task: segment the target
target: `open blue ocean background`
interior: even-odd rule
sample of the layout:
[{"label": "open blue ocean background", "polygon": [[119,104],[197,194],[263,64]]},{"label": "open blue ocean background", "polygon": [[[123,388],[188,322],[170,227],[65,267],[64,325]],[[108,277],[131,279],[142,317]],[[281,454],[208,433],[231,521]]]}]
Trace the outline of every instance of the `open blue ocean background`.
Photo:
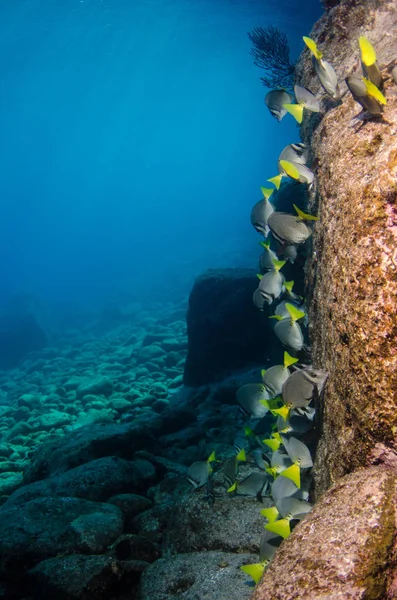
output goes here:
[{"label": "open blue ocean background", "polygon": [[247,32],[258,26],[273,24],[287,33],[293,59],[303,50],[302,35],[307,34],[322,11],[319,0],[226,0],[22,0],[1,2],[0,51],[3,58],[0,79],[0,253],[2,260],[0,303],[13,293],[29,293],[52,310],[60,311],[71,304],[95,310],[118,301],[123,294],[145,301],[187,295],[195,277],[208,267],[254,266],[258,253],[257,240],[249,222],[249,212],[267,178],[276,174],[277,155],[286,144],[298,140],[298,130],[292,117],[278,123],[266,110],[260,69],[253,65]]}]

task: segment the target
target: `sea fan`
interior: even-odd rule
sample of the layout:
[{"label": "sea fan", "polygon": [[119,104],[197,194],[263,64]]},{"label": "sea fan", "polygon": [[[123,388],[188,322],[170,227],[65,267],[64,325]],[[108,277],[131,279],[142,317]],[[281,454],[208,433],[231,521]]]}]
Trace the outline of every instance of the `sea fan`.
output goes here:
[{"label": "sea fan", "polygon": [[284,32],[271,25],[266,27],[257,27],[247,34],[253,45],[250,51],[251,56],[254,58],[254,64],[267,72],[265,77],[261,77],[262,84],[271,89],[278,88],[282,88],[293,89],[295,64],[290,61],[290,51],[287,37]]}]

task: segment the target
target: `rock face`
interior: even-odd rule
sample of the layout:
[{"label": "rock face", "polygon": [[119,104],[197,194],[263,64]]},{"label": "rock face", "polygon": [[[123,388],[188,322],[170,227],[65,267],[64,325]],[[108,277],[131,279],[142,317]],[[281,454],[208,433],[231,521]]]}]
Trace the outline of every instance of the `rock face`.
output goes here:
[{"label": "rock face", "polygon": [[[322,412],[322,434],[315,464],[317,496],[321,495],[336,479],[366,463],[376,442],[392,447],[397,425],[397,338],[397,255],[396,251],[397,233],[397,88],[387,67],[397,56],[397,37],[391,33],[397,28],[397,14],[395,1],[361,0],[342,0],[315,25],[311,35],[317,42],[324,55],[334,66],[343,92],[346,88],[344,78],[352,73],[360,75],[358,37],[366,34],[375,48],[385,81],[384,93],[387,99],[383,119],[357,120],[360,108],[348,91],[340,103],[327,100],[327,112],[323,115],[305,116],[302,131],[303,142],[310,144],[317,177],[317,189],[311,192],[311,208],[319,217],[313,237],[313,256],[308,263],[307,278],[310,332],[314,364],[330,372]],[[320,87],[312,67],[309,52],[305,50],[298,65],[297,81],[315,93]]]},{"label": "rock face", "polygon": [[184,374],[184,384],[190,386],[198,386],[221,379],[233,370],[243,368],[253,364],[263,365],[264,360],[270,358],[274,345],[273,334],[267,315],[260,313],[253,304],[252,295],[259,284],[254,271],[241,269],[224,269],[222,270],[210,270],[197,279],[190,295],[187,317],[188,337],[188,351]]},{"label": "rock face", "polygon": [[257,588],[251,600],[291,600],[296,598],[301,600],[363,599],[373,600],[395,597],[386,595],[389,575],[388,568],[394,557],[394,537],[396,518],[396,495],[397,475],[379,466],[367,469],[362,469],[345,477],[323,496],[303,522],[297,526],[292,536],[283,542]]}]

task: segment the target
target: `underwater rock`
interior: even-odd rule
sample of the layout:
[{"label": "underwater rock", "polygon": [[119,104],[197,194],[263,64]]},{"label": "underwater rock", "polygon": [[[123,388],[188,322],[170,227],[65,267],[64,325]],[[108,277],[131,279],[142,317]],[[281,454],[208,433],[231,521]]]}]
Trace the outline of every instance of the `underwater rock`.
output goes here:
[{"label": "underwater rock", "polygon": [[103,395],[106,397],[110,395],[112,391],[113,385],[111,379],[104,377],[100,377],[91,381],[83,383],[77,388],[76,393],[76,398],[83,398],[86,394],[99,395]]},{"label": "underwater rock", "polygon": [[192,492],[184,495],[180,500],[177,511],[172,515],[165,538],[165,546],[170,553],[191,552],[205,550],[222,550],[230,552],[241,552],[258,553],[259,549],[260,532],[263,527],[263,518],[260,513],[260,509],[272,504],[266,498],[261,506],[254,498],[232,497],[225,495],[215,500],[213,507],[206,501],[205,492]]},{"label": "underwater rock", "polygon": [[117,494],[108,499],[107,502],[116,506],[120,509],[123,515],[126,530],[128,531],[131,523],[134,518],[141,513],[151,508],[153,503],[146,497],[130,493],[124,494]]},{"label": "underwater rock", "polygon": [[244,368],[252,364],[263,365],[264,361],[271,359],[276,352],[271,325],[266,315],[257,310],[252,301],[252,296],[258,285],[258,280],[254,271],[243,269],[225,269],[221,270],[209,270],[197,279],[190,294],[187,316],[188,348],[183,381],[185,385],[195,387],[222,379],[233,370]]},{"label": "underwater rock", "polygon": [[161,426],[161,422],[151,418],[151,427],[142,425],[138,426],[133,424],[98,424],[81,428],[75,431],[67,433],[64,437],[42,443],[33,456],[31,465],[24,471],[24,483],[31,483],[55,474],[59,474],[93,460],[108,456],[117,456],[122,458],[131,459],[135,451],[147,448],[154,452],[158,445],[152,434],[158,432]]},{"label": "underwater rock", "polygon": [[155,483],[156,479],[155,469],[151,463],[142,459],[127,461],[117,457],[105,457],[87,463],[63,473],[24,486],[11,495],[2,508],[2,511],[39,497],[46,497],[65,496],[81,498],[93,501],[106,501],[110,497],[116,494],[126,492],[142,492]]},{"label": "underwater rock", "polygon": [[68,497],[39,498],[7,510],[1,508],[0,529],[0,574],[5,578],[18,580],[25,569],[32,568],[38,563],[45,559],[56,556],[60,553],[82,553],[101,554],[121,535],[123,528],[122,513],[116,506]]},{"label": "underwater rock", "polygon": [[29,592],[34,594],[34,598],[56,598],[60,600],[107,600],[114,595],[114,591],[122,586],[125,578],[125,569],[123,563],[107,556],[93,556],[74,555],[68,556],[51,558],[41,562],[29,572]]},{"label": "underwater rock", "polygon": [[346,476],[322,496],[311,512],[294,530],[290,537],[284,541],[266,571],[251,600],[268,600],[270,589],[272,600],[290,600],[295,597],[304,600],[332,600],[336,598],[386,598],[390,562],[394,565],[394,537],[396,517],[396,495],[397,475],[379,466],[360,470]]},{"label": "underwater rock", "polygon": [[155,544],[146,538],[133,534],[124,534],[117,539],[112,546],[110,551],[111,555],[120,560],[141,560],[150,563],[154,562],[155,560],[159,558],[160,553]]},{"label": "underwater rock", "polygon": [[[322,116],[313,114],[304,119],[301,130],[303,141],[309,145],[317,168],[317,193],[312,189],[310,210],[319,216],[313,236],[313,255],[307,265],[307,303],[309,310],[309,329],[314,364],[330,373],[323,402],[319,407],[322,431],[315,463],[316,495],[320,495],[341,476],[365,464],[376,443],[393,445],[397,424],[396,398],[397,346],[397,207],[397,142],[395,86],[387,69],[383,69],[386,103],[382,117],[363,120],[359,105],[349,93],[338,103],[327,102],[328,111]],[[380,67],[390,64],[397,55],[397,37],[391,34],[397,27],[397,14],[395,1],[363,0],[359,2],[342,0],[319,20],[310,35],[319,42],[320,49],[335,67],[340,82],[351,73],[360,74],[358,37],[367,34],[376,51]],[[319,87],[308,52],[304,52],[297,66],[297,81],[315,93]]]},{"label": "underwater rock", "polygon": [[44,348],[48,342],[47,336],[33,315],[28,314],[13,324],[11,328],[7,328],[6,321],[1,322],[0,335],[0,369],[8,369],[15,366],[25,357],[31,352]]}]

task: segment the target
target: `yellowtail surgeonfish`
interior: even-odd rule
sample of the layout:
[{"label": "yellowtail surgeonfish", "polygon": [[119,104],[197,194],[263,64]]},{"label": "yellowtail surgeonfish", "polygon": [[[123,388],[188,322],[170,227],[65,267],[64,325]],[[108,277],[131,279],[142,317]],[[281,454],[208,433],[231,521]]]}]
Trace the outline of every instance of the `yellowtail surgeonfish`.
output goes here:
[{"label": "yellowtail surgeonfish", "polygon": [[262,400],[267,400],[271,397],[262,384],[258,383],[250,383],[244,385],[237,390],[236,397],[237,402],[240,406],[244,413],[253,418],[262,418],[268,412],[268,408],[259,402]]},{"label": "yellowtail surgeonfish", "polygon": [[272,115],[280,122],[287,112],[283,105],[287,103],[291,103],[293,99],[292,96],[282,89],[278,90],[270,90],[265,97],[265,103],[269,110]]},{"label": "yellowtail surgeonfish", "polygon": [[[287,303],[286,307],[289,313],[289,318],[283,319],[276,315],[269,318],[276,318],[277,322],[274,329],[275,334],[283,345],[292,350],[297,352],[303,349],[304,343],[304,337],[299,324],[297,321],[305,316],[305,313],[292,304]],[[283,385],[283,389],[289,379],[293,374],[292,374]]]},{"label": "yellowtail surgeonfish", "polygon": [[330,95],[334,99],[338,99],[340,96],[340,92],[336,73],[331,64],[322,59],[323,55],[319,50],[315,42],[311,38],[303,36],[303,40],[311,52],[312,54],[313,67],[325,92]]},{"label": "yellowtail surgeonfish", "polygon": [[282,540],[278,535],[271,532],[265,530],[260,539],[259,557],[261,562],[269,561],[273,558],[276,551],[280,545]]},{"label": "yellowtail surgeonfish", "polygon": [[309,152],[309,148],[305,144],[301,143],[294,143],[286,146],[282,151],[279,156],[278,161],[285,160],[293,163],[294,164],[306,164],[308,159]]},{"label": "yellowtail surgeonfish", "polygon": [[348,76],[345,80],[348,87],[355,101],[359,103],[363,109],[373,116],[380,116],[383,111],[383,105],[386,104],[386,99],[376,86],[370,81],[366,79],[361,79],[355,76]]},{"label": "yellowtail surgeonfish", "polygon": [[300,175],[297,164],[291,162],[286,160],[279,160],[278,165],[279,175],[272,177],[267,180],[274,185],[279,190],[281,183],[283,177],[289,177],[297,181],[301,180],[300,179]]},{"label": "yellowtail surgeonfish", "polygon": [[381,72],[378,66],[377,61],[376,53],[371,43],[364,35],[359,38],[359,44],[361,56],[361,61],[362,67],[365,77],[371,81],[376,87],[382,90],[383,86],[383,80]]},{"label": "yellowtail surgeonfish", "polygon": [[290,523],[293,520],[301,520],[311,511],[312,507],[309,503],[295,498],[283,498],[276,503],[276,509],[280,518],[275,520],[271,520],[265,527],[266,530],[281,536],[284,539],[289,536],[291,532]]},{"label": "yellowtail surgeonfish", "polygon": [[311,112],[320,112],[320,105],[319,101],[314,94],[305,88],[301,86],[295,85],[294,90],[296,100],[296,104],[285,104],[284,107],[296,120],[301,125],[303,118],[303,110],[305,109]]},{"label": "yellowtail surgeonfish", "polygon": [[308,406],[314,397],[321,394],[328,376],[328,372],[310,367],[293,372],[283,385],[282,394],[283,400],[285,405],[295,409]]},{"label": "yellowtail surgeonfish", "polygon": [[270,240],[266,240],[260,243],[263,249],[263,251],[259,259],[259,272],[263,275],[266,271],[270,271],[274,269],[274,261],[278,260],[277,254],[270,248]]},{"label": "yellowtail surgeonfish", "polygon": [[268,217],[275,211],[274,207],[269,200],[273,192],[273,188],[269,189],[270,188],[261,187],[262,195],[263,193],[264,198],[255,204],[252,209],[250,217],[251,223],[256,230],[257,231],[266,237],[269,231],[267,224]]},{"label": "yellowtail surgeonfish", "polygon": [[295,205],[294,206],[297,215],[292,215],[288,213],[279,212],[275,212],[268,218],[268,224],[274,238],[282,244],[290,244],[299,245],[304,243],[312,234],[312,229],[308,226],[307,222],[318,220],[318,218],[303,212]]},{"label": "yellowtail surgeonfish", "polygon": [[187,474],[187,478],[194,488],[199,488],[203,486],[207,483],[209,477],[212,472],[212,468],[211,463],[215,462],[216,460],[215,452],[213,452],[206,461],[197,461],[193,463],[189,468]]},{"label": "yellowtail surgeonfish", "polygon": [[273,268],[271,271],[267,271],[264,275],[258,274],[260,281],[258,288],[258,290],[264,301],[269,305],[280,296],[283,290],[283,286],[285,279],[284,275],[279,270],[285,265],[285,261],[273,260]]},{"label": "yellowtail surgeonfish", "polygon": [[241,481],[235,481],[233,485],[229,487],[227,491],[230,493],[235,491],[238,495],[242,495],[259,498],[263,495],[261,494],[265,495],[265,485],[267,488],[268,481],[268,477],[266,473],[260,472],[253,472]]},{"label": "yellowtail surgeonfish", "polygon": [[263,384],[271,396],[275,397],[281,394],[282,388],[285,381],[287,380],[291,373],[288,367],[298,362],[298,359],[291,356],[286,352],[284,352],[284,365],[275,365],[266,370],[263,369],[261,372]]}]

